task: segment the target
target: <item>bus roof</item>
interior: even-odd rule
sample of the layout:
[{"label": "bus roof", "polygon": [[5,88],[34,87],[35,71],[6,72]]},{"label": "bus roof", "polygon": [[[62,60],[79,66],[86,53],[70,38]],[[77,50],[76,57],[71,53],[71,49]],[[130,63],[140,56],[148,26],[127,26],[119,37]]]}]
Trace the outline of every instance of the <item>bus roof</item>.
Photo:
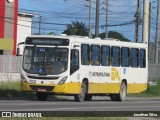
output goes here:
[{"label": "bus roof", "polygon": [[135,48],[140,47],[145,48],[149,45],[146,43],[137,43],[133,42],[121,41],[117,39],[111,38],[104,38],[106,39],[97,38],[91,39],[93,38],[89,38],[86,36],[82,36],[70,35],[66,35],[62,34],[64,35],[37,35],[27,36],[30,38],[57,38],[68,39],[72,42],[76,42],[86,44],[96,44],[105,45],[120,46],[133,47],[137,47]]}]

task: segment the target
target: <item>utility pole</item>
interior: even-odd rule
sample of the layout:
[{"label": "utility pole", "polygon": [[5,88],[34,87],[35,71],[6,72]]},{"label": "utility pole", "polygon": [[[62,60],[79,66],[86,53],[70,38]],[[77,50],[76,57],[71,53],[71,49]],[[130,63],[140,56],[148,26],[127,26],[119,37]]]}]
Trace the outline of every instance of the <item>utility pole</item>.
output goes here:
[{"label": "utility pole", "polygon": [[160,0],[157,0],[157,18],[156,31],[156,36],[155,43],[156,47],[155,56],[155,63],[158,63],[159,61],[159,50],[158,50],[160,38]]},{"label": "utility pole", "polygon": [[109,4],[108,0],[106,0],[106,33],[105,37],[108,38],[108,10]]},{"label": "utility pole", "polygon": [[151,28],[150,30],[151,26],[151,2],[149,2],[149,32],[148,37],[149,41],[148,44],[150,44],[150,38]]},{"label": "utility pole", "polygon": [[91,38],[92,38],[92,31],[91,24],[92,12],[92,0],[89,0],[89,28],[88,37]]},{"label": "utility pole", "polygon": [[144,4],[143,17],[143,34],[142,32],[143,36],[142,37],[143,43],[147,43],[148,45],[148,37],[149,31],[148,33],[149,26],[148,22],[149,24],[149,0],[144,0]]},{"label": "utility pole", "polygon": [[[150,59],[151,55],[150,51],[149,53],[151,47],[150,44],[151,39],[150,41],[151,28],[151,1],[149,4],[149,28],[148,41],[148,59]],[[153,60],[154,60],[154,59],[153,58]]]},{"label": "utility pole", "polygon": [[96,0],[96,20],[95,24],[96,22],[95,27],[95,36],[98,37],[99,33],[99,10],[100,0]]},{"label": "utility pole", "polygon": [[135,16],[136,17],[135,30],[135,34],[134,41],[137,42],[138,42],[139,34],[139,30],[140,16],[140,0],[137,0],[137,8]]},{"label": "utility pole", "polygon": [[39,16],[39,36],[41,33],[41,16]]}]

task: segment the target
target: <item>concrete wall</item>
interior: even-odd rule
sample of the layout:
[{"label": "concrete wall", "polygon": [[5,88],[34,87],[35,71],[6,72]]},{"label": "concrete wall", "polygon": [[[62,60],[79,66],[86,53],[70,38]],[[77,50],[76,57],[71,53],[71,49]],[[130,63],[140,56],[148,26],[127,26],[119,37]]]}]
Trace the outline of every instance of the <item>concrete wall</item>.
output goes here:
[{"label": "concrete wall", "polygon": [[0,71],[0,82],[9,82],[20,81],[20,73],[1,73]]},{"label": "concrete wall", "polygon": [[159,64],[149,63],[149,69],[148,70],[149,78],[159,78],[160,80],[160,62]]}]

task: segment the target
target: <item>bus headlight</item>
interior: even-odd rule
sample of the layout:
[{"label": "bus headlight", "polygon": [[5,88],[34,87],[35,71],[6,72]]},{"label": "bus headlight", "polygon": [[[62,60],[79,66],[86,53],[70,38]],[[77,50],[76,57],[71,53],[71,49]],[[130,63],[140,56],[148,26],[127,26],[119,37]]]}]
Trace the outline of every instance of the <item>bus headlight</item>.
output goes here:
[{"label": "bus headlight", "polygon": [[66,77],[63,77],[58,83],[58,85],[63,84],[64,84],[67,79],[67,75]]}]

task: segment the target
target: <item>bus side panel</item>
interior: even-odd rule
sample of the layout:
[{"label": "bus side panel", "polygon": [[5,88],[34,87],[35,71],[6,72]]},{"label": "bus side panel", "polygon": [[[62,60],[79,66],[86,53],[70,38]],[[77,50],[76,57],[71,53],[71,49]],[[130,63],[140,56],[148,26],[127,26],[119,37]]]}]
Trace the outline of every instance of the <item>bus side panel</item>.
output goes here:
[{"label": "bus side panel", "polygon": [[99,85],[100,79],[100,77],[96,74],[100,72],[100,68],[95,66],[93,66],[91,67],[90,65],[86,66],[88,65],[83,65],[82,67],[81,65],[80,76],[82,81],[85,79],[89,80],[88,81],[88,93],[97,93]]},{"label": "bus side panel", "polygon": [[[88,84],[92,87],[89,87],[89,93],[91,94],[95,94],[93,93],[97,94],[99,93],[100,94],[104,94],[115,93],[119,93],[120,89],[120,79],[117,79],[120,77],[115,77],[117,74],[114,73],[116,72],[111,70],[113,70],[113,68],[111,67],[101,66],[101,68],[99,72],[101,74],[97,77],[97,81],[99,78],[99,83],[95,83],[95,81],[93,81],[93,83]],[[112,77],[114,76],[115,79],[113,81]],[[114,69],[115,70],[119,69],[118,68],[114,68]],[[97,88],[96,90],[94,89]]]},{"label": "bus side panel", "polygon": [[111,93],[119,93],[120,88],[120,84],[118,83],[100,83],[98,87],[100,88],[94,93],[110,94]]},{"label": "bus side panel", "polygon": [[147,82],[148,80],[146,74],[147,76],[147,69],[145,68],[122,68],[121,71],[122,79],[128,80],[127,81],[127,93],[139,93],[145,91],[147,88]]},{"label": "bus side panel", "polygon": [[126,92],[131,93],[139,93],[145,91],[147,88],[147,84],[128,84],[128,90],[127,88],[128,91]]},{"label": "bus side panel", "polygon": [[80,93],[80,89],[81,85],[80,83],[66,83],[63,85],[58,85],[54,87],[56,88],[52,91],[56,94],[56,93],[69,94],[76,94]]},{"label": "bus side panel", "polygon": [[101,73],[105,73],[103,74],[105,75],[101,76],[101,80],[99,85],[98,92],[101,93],[107,94],[114,93],[119,93],[120,89],[120,77],[118,69],[119,69],[118,67],[102,66],[101,67]]}]

